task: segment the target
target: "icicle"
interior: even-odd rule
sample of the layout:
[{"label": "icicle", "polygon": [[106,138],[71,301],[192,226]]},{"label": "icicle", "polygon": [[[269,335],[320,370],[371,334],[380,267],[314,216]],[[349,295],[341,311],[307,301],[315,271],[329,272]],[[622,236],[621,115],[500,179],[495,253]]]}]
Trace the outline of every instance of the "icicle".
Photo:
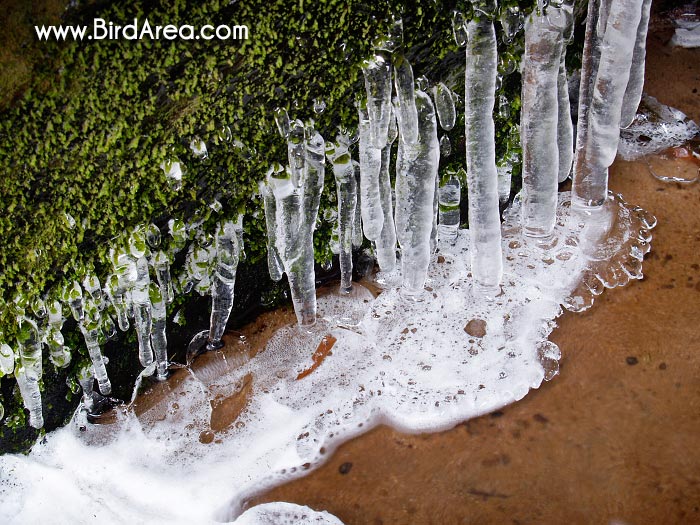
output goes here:
[{"label": "icicle", "polygon": [[[418,142],[400,141],[397,159],[396,184],[396,231],[402,254],[403,291],[408,296],[419,296],[423,290],[430,258],[430,240],[434,214],[435,184],[439,163],[439,145],[437,137],[437,125],[434,108],[429,96],[421,91],[416,91],[413,105],[418,109]],[[403,134],[407,121],[399,118],[399,135]]]},{"label": "icicle", "polygon": [[70,364],[71,358],[70,349],[64,344],[65,342],[62,334],[59,330],[49,327],[46,335],[44,341],[47,345],[49,349],[49,357],[51,362],[58,368],[65,368]]},{"label": "icicle", "polygon": [[298,321],[301,326],[310,326],[316,322],[316,304],[314,262],[313,234],[324,178],[325,144],[322,137],[314,131],[309,130],[309,139],[305,143],[305,155],[300,189],[294,186],[291,173],[282,175],[273,173],[268,174],[268,181],[274,193],[276,204],[276,220],[277,228],[276,243],[288,277],[293,301]]},{"label": "icicle", "polygon": [[288,113],[286,109],[277,107],[274,111],[274,117],[275,121],[278,131],[282,138],[287,139],[289,135],[290,131],[290,119]]},{"label": "icicle", "polygon": [[302,181],[302,176],[305,165],[305,129],[303,124],[300,120],[296,120],[290,123],[290,130],[288,136],[288,160],[291,173],[291,181],[295,188],[299,187]]},{"label": "icicle", "polygon": [[78,281],[74,281],[65,285],[62,292],[62,300],[68,304],[71,310],[73,316],[76,321],[79,322],[84,318],[83,299],[82,290]]},{"label": "icicle", "polygon": [[359,133],[360,139],[359,143],[360,171],[360,208],[362,216],[362,225],[364,236],[373,241],[379,238],[383,225],[383,213],[381,205],[379,182],[381,167],[381,149],[373,145],[370,132],[371,126],[366,109],[359,107]]},{"label": "icicle", "polygon": [[106,371],[106,361],[102,353],[99,345],[100,329],[100,324],[99,313],[94,304],[90,304],[86,311],[87,312],[84,320],[80,325],[80,329],[83,334],[88,352],[92,362],[95,375],[97,379],[100,392],[104,395],[111,393],[111,384]]},{"label": "icicle", "polygon": [[574,140],[568,84],[565,61],[566,51],[566,45],[564,45],[562,51],[559,69],[558,80],[558,131],[557,135],[559,156],[559,161],[558,182],[562,184],[570,175],[572,167],[574,154]]},{"label": "icicle", "polygon": [[94,374],[92,366],[82,366],[78,372],[77,379],[83,391],[82,402],[85,409],[90,413],[94,407]]},{"label": "icicle", "polygon": [[398,135],[398,131],[396,119],[392,108],[392,112],[388,134],[388,138],[386,146],[382,149],[381,156],[381,166],[379,184],[380,199],[383,215],[383,221],[382,230],[379,238],[376,242],[376,246],[377,260],[381,270],[385,272],[392,271],[396,264],[396,247],[397,242],[395,225],[390,170],[391,148]]},{"label": "icicle", "polygon": [[439,143],[441,156],[445,158],[451,155],[452,149],[450,140],[447,135],[443,135],[440,139]]},{"label": "icicle", "polygon": [[468,41],[468,36],[466,26],[466,21],[464,15],[458,11],[454,11],[453,16],[452,27],[454,39],[456,43],[459,47],[465,47]]},{"label": "icicle", "polygon": [[[584,50],[579,101],[579,123],[577,133],[577,143],[572,190],[572,204],[584,207],[599,207],[607,200],[608,182],[608,168],[616,156],[623,99],[629,81],[632,62],[641,15],[643,0],[612,0],[608,10],[604,1],[599,12],[597,8],[598,2],[589,2],[589,13]],[[605,33],[596,35],[603,27]],[[595,24],[598,31],[589,26]]]},{"label": "icicle", "polygon": [[62,307],[60,301],[54,300],[49,303],[47,308],[48,320],[49,327],[54,330],[61,331],[64,321]]},{"label": "icicle", "polygon": [[546,15],[535,9],[525,22],[525,52],[523,56],[522,84],[521,140],[523,155],[523,192],[522,221],[524,234],[535,237],[546,237],[552,234],[554,228],[557,202],[559,166],[558,131],[559,119],[559,88],[558,84],[563,46],[561,29],[550,22],[550,17],[562,10],[549,6]]},{"label": "icicle", "polygon": [[328,142],[326,146],[326,154],[332,165],[336,184],[338,207],[337,219],[338,223],[338,234],[341,277],[340,291],[348,293],[352,290],[352,241],[353,225],[355,220],[357,197],[357,191],[352,160],[346,145],[339,143],[332,143]]},{"label": "icicle", "polygon": [[[273,281],[280,281],[284,272],[283,264],[276,246],[277,229],[276,218],[276,203],[274,194],[267,180],[262,184],[262,193],[264,202],[267,236],[267,253],[268,269],[270,277]],[[284,170],[280,165],[278,170],[272,166],[268,172],[267,179]]]},{"label": "icicle", "polygon": [[399,102],[394,102],[394,109],[401,132],[400,140],[409,144],[415,144],[418,140],[418,119],[414,86],[414,80],[413,71],[411,65],[403,54],[398,54],[394,56],[395,86],[397,95],[396,100]]},{"label": "icicle", "polygon": [[15,356],[14,352],[10,346],[3,342],[0,346],[0,377],[13,373],[15,366]]},{"label": "icicle", "polygon": [[365,80],[365,85],[367,96],[367,109],[369,120],[370,143],[373,147],[381,149],[386,145],[391,113],[391,103],[392,83],[391,64],[382,54],[378,53],[364,62],[362,68]]},{"label": "icicle", "polygon": [[451,244],[455,244],[460,224],[460,212],[461,190],[460,176],[466,181],[466,174],[461,167],[460,170],[461,174],[452,174],[450,177],[443,181],[438,190],[439,210],[439,238]]},{"label": "icicle", "polygon": [[361,247],[364,241],[363,230],[362,232],[361,204],[360,184],[361,174],[360,163],[354,159],[352,163],[354,171],[356,192],[357,192],[356,201],[356,211],[353,226],[352,242],[353,248],[357,249]]},{"label": "icicle", "polygon": [[167,346],[166,325],[167,314],[165,297],[163,296],[161,287],[155,283],[151,282],[149,286],[149,297],[151,305],[151,312],[152,322],[150,338],[152,347],[155,355],[156,367],[156,378],[163,381],[167,378],[168,362]]},{"label": "icicle", "polygon": [[222,338],[233,306],[235,279],[240,253],[243,247],[239,243],[237,231],[242,229],[242,216],[238,216],[238,223],[226,222],[218,226],[216,238],[216,268],[212,288],[212,305],[209,336],[207,348],[211,350],[223,347]]},{"label": "icicle", "polygon": [[98,277],[93,274],[89,273],[84,276],[83,282],[83,289],[92,296],[93,299],[98,305],[102,303],[103,299],[102,291],[100,282]]},{"label": "icicle", "polygon": [[155,270],[157,280],[161,290],[161,293],[167,303],[171,303],[174,299],[174,292],[170,272],[170,261],[166,252],[160,250],[154,253],[152,262]]},{"label": "icicle", "polygon": [[621,128],[626,128],[631,124],[635,117],[642,96],[644,81],[647,32],[648,28],[650,14],[651,0],[644,0],[642,6],[641,18],[638,27],[629,80],[623,101],[620,125]]},{"label": "icicle", "polygon": [[437,249],[438,237],[438,228],[439,206],[439,179],[436,175],[433,192],[433,204],[432,225],[430,239],[430,251],[431,255],[436,253]]},{"label": "icicle", "polygon": [[169,246],[169,254],[173,256],[182,250],[186,245],[188,238],[187,230],[185,225],[181,219],[171,219],[168,223],[171,240]]},{"label": "icicle", "polygon": [[440,82],[432,89],[432,93],[440,125],[445,131],[449,131],[454,127],[456,120],[456,113],[455,102],[451,90],[444,84]]},{"label": "icicle", "polygon": [[25,408],[29,411],[29,425],[39,430],[44,424],[41,395],[39,385],[42,375],[42,366],[41,343],[37,326],[32,320],[21,317],[17,339],[19,354],[19,366],[15,368],[14,373],[18,384]]},{"label": "icicle", "polygon": [[120,280],[117,274],[111,274],[107,280],[105,287],[105,291],[117,314],[118,323],[120,330],[125,331],[129,329],[128,312],[125,296],[126,291],[125,290],[120,283]]},{"label": "icicle", "polygon": [[[153,361],[153,352],[151,347],[150,338],[152,327],[151,306],[149,296],[149,289],[150,281],[147,262],[146,258],[142,256],[136,262],[137,273],[136,280],[132,283],[131,294],[131,300],[133,304],[135,324],[137,335],[139,350],[139,359],[142,366],[147,368]],[[99,373],[97,369],[95,371],[99,382]],[[106,392],[100,389],[104,395]]]},{"label": "icicle", "polygon": [[465,115],[466,157],[468,181],[470,246],[472,273],[477,288],[487,293],[493,293],[500,282],[502,274],[501,226],[498,205],[498,184],[495,157],[495,138],[492,114],[494,105],[497,64],[496,35],[491,21],[470,21],[467,28],[470,37],[466,51],[465,90]]}]

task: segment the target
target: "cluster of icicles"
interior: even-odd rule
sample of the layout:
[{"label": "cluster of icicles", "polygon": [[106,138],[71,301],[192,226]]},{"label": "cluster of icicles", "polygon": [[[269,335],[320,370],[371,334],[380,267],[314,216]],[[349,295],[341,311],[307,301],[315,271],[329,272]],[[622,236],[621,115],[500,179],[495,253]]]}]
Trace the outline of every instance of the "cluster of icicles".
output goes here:
[{"label": "cluster of icicles", "polygon": [[[457,11],[452,25],[457,44],[466,46],[465,96],[466,176],[438,177],[440,152],[449,153],[449,141],[437,138],[438,121],[445,131],[453,128],[456,119],[455,96],[442,82],[425,92],[426,81],[415,84],[411,65],[403,53],[401,20],[396,21],[385,39],[381,39],[363,68],[367,98],[359,103],[359,163],[350,159],[351,136],[340,133],[334,142],[326,142],[310,123],[290,119],[285,109],[276,109],[275,117],[279,132],[288,142],[288,166],[272,165],[262,186],[266,211],[270,276],[277,281],[287,272],[299,325],[314,325],[316,313],[313,267],[313,228],[317,215],[326,159],[331,163],[336,182],[338,206],[337,250],[341,266],[341,291],[351,291],[352,251],[364,237],[372,241],[381,272],[393,272],[399,243],[403,296],[420,298],[438,235],[454,239],[459,228],[460,178],[468,184],[471,273],[475,286],[486,298],[498,292],[504,270],[499,202],[507,202],[510,190],[510,170],[496,168],[493,110],[499,73],[496,34],[493,19],[498,10],[494,1],[474,3],[476,16],[469,22]],[[520,210],[524,235],[546,241],[554,235],[559,185],[573,173],[572,202],[578,208],[592,212],[603,210],[608,197],[607,176],[616,152],[620,129],[631,124],[642,93],[646,34],[650,1],[590,2],[582,75],[576,156],[565,63],[566,45],[572,35],[573,2],[539,4],[525,22],[525,50],[521,71],[523,80],[521,133],[523,184]],[[518,8],[507,8],[501,18],[504,38],[511,40],[524,24]],[[391,186],[390,167],[391,149],[398,136],[395,187]]]},{"label": "cluster of icicles", "polygon": [[[14,373],[32,427],[41,428],[44,423],[40,385],[42,374],[42,349],[47,346],[51,363],[60,368],[67,367],[71,361],[71,350],[65,343],[61,330],[66,319],[64,313],[67,308],[80,328],[91,361],[79,369],[77,379],[83,390],[82,410],[87,414],[97,408],[95,404],[114,403],[107,397],[113,389],[106,368],[107,360],[100,349],[106,341],[117,337],[117,328],[127,332],[132,321],[137,334],[139,361],[145,369],[142,375],[153,375],[162,381],[168,376],[168,357],[166,327],[166,306],[174,300],[175,292],[188,293],[193,289],[202,295],[212,294],[213,303],[209,346],[219,346],[232,307],[236,270],[239,259],[243,254],[242,217],[236,222],[223,220],[217,226],[215,235],[207,235],[200,227],[204,219],[200,217],[187,224],[177,219],[170,220],[168,226],[170,237],[167,248],[163,246],[160,229],[153,224],[135,229],[115,242],[110,251],[113,272],[102,283],[92,270],[84,269],[82,283],[76,280],[48,293],[46,300],[38,298],[30,302],[22,293],[18,293],[11,307],[19,325],[15,349],[4,343],[0,346],[0,376]],[[185,248],[191,239],[183,270],[174,284],[171,278],[170,266],[176,254]],[[212,208],[217,211],[221,208],[216,201]],[[99,392],[94,391],[95,379]],[[3,411],[0,403],[0,419]]]},{"label": "cluster of icicles", "polygon": [[[268,232],[268,265],[272,279],[278,281],[286,272],[299,325],[312,326],[316,320],[313,235],[328,160],[336,182],[338,207],[335,249],[340,257],[342,293],[352,290],[352,247],[362,244],[362,234],[372,242],[382,274],[391,274],[397,266],[397,242],[400,249],[401,294],[411,301],[423,300],[425,280],[438,240],[457,240],[461,187],[466,181],[469,204],[469,253],[475,300],[488,300],[499,292],[503,273],[502,225],[498,206],[509,198],[510,170],[496,168],[493,112],[498,74],[498,58],[495,26],[496,3],[490,0],[473,4],[476,15],[470,20],[455,12],[453,30],[458,45],[466,47],[465,96],[466,174],[438,178],[440,153],[449,154],[449,139],[438,140],[438,124],[448,132],[456,122],[455,94],[441,82],[428,89],[424,81],[416,88],[412,67],[403,52],[403,27],[399,19],[363,65],[366,99],[359,103],[359,164],[349,154],[355,138],[341,132],[334,142],[325,140],[310,123],[292,120],[282,108],[274,113],[279,132],[288,141],[288,166],[272,165],[261,187]],[[607,170],[615,157],[620,127],[631,123],[641,96],[649,0],[616,0],[612,2],[590,2],[582,69],[576,151],[569,107],[564,50],[572,27],[572,2],[540,6],[524,21],[517,8],[505,9],[501,21],[505,38],[511,39],[525,26],[525,50],[521,71],[523,80],[521,133],[523,184],[519,210],[523,234],[546,243],[554,234],[558,202],[558,183],[568,178],[573,168],[572,205],[594,215],[607,207]],[[167,250],[160,249],[161,231],[153,225],[136,229],[110,251],[114,271],[103,284],[89,271],[81,282],[69,282],[55,299],[28,304],[20,295],[13,305],[20,327],[16,348],[0,345],[0,374],[14,373],[33,428],[43,426],[40,388],[42,347],[47,345],[51,361],[59,367],[68,365],[71,355],[62,338],[63,305],[68,306],[83,335],[92,362],[79,372],[85,410],[112,391],[100,345],[133,320],[138,336],[139,358],[147,373],[163,380],[167,375],[166,305],[174,296],[169,268],[175,254],[184,248],[197,227],[174,219],[169,226],[172,238]],[[202,234],[191,244],[179,288],[213,295],[210,329],[205,339],[208,350],[218,348],[232,307],[236,268],[243,251],[241,218],[236,222],[221,222],[214,237]],[[182,179],[182,164],[172,158],[161,166],[166,176],[177,184]],[[205,142],[195,136],[189,147],[198,158],[208,156]],[[395,183],[392,189],[390,171],[391,147],[398,140]],[[222,129],[222,140],[230,140],[230,130]],[[641,278],[637,266],[627,276]],[[643,257],[648,239],[636,251]],[[654,220],[645,218],[646,227],[653,227]],[[96,378],[100,394],[92,390]]]}]

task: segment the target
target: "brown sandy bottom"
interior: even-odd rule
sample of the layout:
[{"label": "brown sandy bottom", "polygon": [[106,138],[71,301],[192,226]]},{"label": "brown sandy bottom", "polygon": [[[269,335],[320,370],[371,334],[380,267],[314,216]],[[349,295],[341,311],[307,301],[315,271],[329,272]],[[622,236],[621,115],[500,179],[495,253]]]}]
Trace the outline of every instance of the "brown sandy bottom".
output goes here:
[{"label": "brown sandy bottom", "polygon": [[[659,182],[649,174],[644,162],[618,163],[611,170],[611,189],[658,216],[659,221],[644,268],[645,278],[622,289],[606,291],[589,311],[581,314],[564,313],[551,339],[562,349],[561,375],[507,409],[464,423],[449,431],[426,435],[406,435],[381,426],[341,446],[324,464],[304,478],[282,485],[251,501],[250,505],[270,501],[294,502],[333,513],[347,524],[556,523],[700,523],[700,329],[696,320],[700,310],[700,184],[682,185]],[[667,49],[663,44],[670,34],[651,34],[647,66],[647,93],[700,121],[700,50]],[[220,375],[260,351],[277,328],[295,321],[290,307],[265,314],[243,330],[245,342],[228,333],[224,351],[203,354],[192,364],[196,374],[206,382],[206,374]],[[251,390],[251,382],[244,379],[236,395],[213,399],[210,429],[203,429],[199,439],[206,443],[219,440],[220,433],[236,422]],[[188,374],[181,369],[167,382],[153,385],[132,407],[144,421],[156,422],[164,400],[179,396],[178,383]]]}]

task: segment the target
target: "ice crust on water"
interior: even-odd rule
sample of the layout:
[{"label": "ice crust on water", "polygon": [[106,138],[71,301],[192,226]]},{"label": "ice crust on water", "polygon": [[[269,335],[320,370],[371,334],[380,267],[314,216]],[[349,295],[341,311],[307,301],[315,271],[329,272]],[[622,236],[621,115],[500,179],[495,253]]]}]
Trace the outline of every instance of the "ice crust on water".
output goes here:
[{"label": "ice crust on water", "polygon": [[653,97],[644,94],[635,119],[627,128],[621,130],[617,153],[623,160],[629,161],[636,160],[644,156],[657,154],[668,148],[682,145],[700,135],[700,127],[679,110],[663,104]]},{"label": "ice crust on water", "polygon": [[[649,247],[654,217],[612,195],[601,208],[586,212],[572,209],[569,194],[560,194],[553,240],[546,245],[522,234],[519,198],[505,215],[503,230],[504,277],[499,294],[488,302],[471,295],[469,230],[459,230],[455,244],[440,242],[440,261],[430,265],[426,282],[428,301],[408,302],[398,288],[389,287],[376,298],[358,296],[354,310],[363,316],[352,328],[334,316],[335,299],[318,299],[319,321],[311,331],[294,326],[279,331],[259,354],[239,340],[236,349],[173,382],[171,393],[137,418],[130,414],[122,415],[117,426],[90,426],[82,433],[69,426],[52,433],[27,456],[7,455],[0,458],[0,504],[9,523],[82,521],[86,515],[108,523],[212,523],[216,520],[231,520],[242,513],[245,500],[255,493],[304,473],[327,458],[338,444],[383,422],[409,432],[437,431],[499,408],[522,397],[558,372],[559,349],[547,339],[563,306],[584,311],[602,291],[641,277],[642,260]],[[237,420],[225,428],[211,428],[216,404],[241,397],[247,401]],[[274,505],[244,517],[306,513],[315,520],[314,512]],[[86,446],[82,441],[91,441],[101,446]]]},{"label": "ice crust on water", "polygon": [[696,10],[694,13],[691,9],[690,13],[686,11],[672,21],[676,27],[674,34],[669,43],[670,45],[679,47],[690,48],[700,47],[700,18]]}]

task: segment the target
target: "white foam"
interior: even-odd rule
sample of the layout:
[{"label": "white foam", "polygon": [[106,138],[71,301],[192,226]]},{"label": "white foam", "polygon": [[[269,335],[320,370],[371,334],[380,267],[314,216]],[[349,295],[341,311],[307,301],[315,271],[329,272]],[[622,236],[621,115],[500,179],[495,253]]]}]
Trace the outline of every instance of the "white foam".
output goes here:
[{"label": "white foam", "polygon": [[[71,426],[52,433],[27,456],[6,455],[0,458],[0,506],[6,523],[94,523],[208,523],[238,519],[235,523],[341,523],[332,516],[282,504],[244,511],[247,498],[283,481],[300,476],[323,461],[340,443],[383,422],[407,432],[438,431],[516,401],[557,373],[559,349],[547,339],[564,304],[573,309],[586,309],[602,288],[618,286],[641,275],[641,259],[648,248],[653,217],[613,196],[598,213],[572,212],[568,194],[561,194],[554,238],[544,241],[523,237],[519,224],[519,205],[517,201],[503,223],[504,277],[501,294],[490,300],[472,292],[468,252],[469,232],[462,229],[454,246],[440,245],[440,258],[431,265],[423,301],[408,301],[397,288],[389,288],[370,303],[366,293],[356,293],[357,304],[341,306],[352,316],[353,323],[344,322],[336,299],[319,300],[320,321],[310,333],[293,326],[278,331],[264,350],[251,359],[244,351],[194,373],[170,387],[172,392],[137,420],[133,415],[111,427],[91,426],[82,436]],[[213,401],[235,395],[248,384],[253,388],[245,409],[229,428],[215,433],[209,428]],[[378,276],[377,282],[394,283],[396,275]],[[199,442],[203,432],[210,434],[209,444]],[[362,310],[365,314],[357,324],[354,317]],[[336,340],[328,353],[330,335]]]}]

